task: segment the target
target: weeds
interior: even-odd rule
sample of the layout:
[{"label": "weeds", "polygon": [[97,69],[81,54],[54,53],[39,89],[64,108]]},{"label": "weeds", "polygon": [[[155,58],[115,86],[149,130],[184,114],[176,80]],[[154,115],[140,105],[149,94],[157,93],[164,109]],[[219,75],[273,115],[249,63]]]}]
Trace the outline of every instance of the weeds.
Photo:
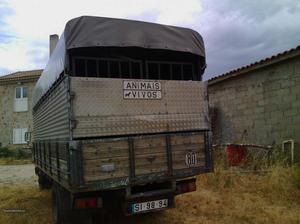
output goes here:
[{"label": "weeds", "polygon": [[20,148],[16,149],[9,149],[5,147],[0,147],[0,165],[20,164],[22,164],[31,163],[31,153],[26,150]]},{"label": "weeds", "polygon": [[13,151],[8,149],[9,148],[4,147],[0,147],[0,158],[4,158],[13,157],[14,156],[14,152]]},{"label": "weeds", "polygon": [[300,166],[295,166],[294,169],[293,173],[294,179],[296,186],[298,186],[300,189]]},{"label": "weeds", "polygon": [[25,224],[52,223],[51,214],[51,199],[49,191],[41,191],[38,187],[26,186],[12,186],[8,187],[0,187],[0,223],[11,224]]},{"label": "weeds", "polygon": [[[251,171],[252,166],[246,166],[247,162],[246,160],[242,167],[236,168],[229,167],[223,150],[215,153],[215,172],[197,176],[197,191],[177,196],[176,199],[176,208],[162,212],[133,217],[137,221],[129,223],[158,224],[162,223],[169,224],[192,224],[196,223],[219,224],[235,223],[240,224],[262,224],[267,223],[280,224],[284,223],[295,224],[300,223],[300,168],[296,166],[288,166],[285,159],[280,156],[272,157],[272,162],[268,162],[268,166],[255,166],[256,168]],[[0,223],[14,224],[29,223],[51,223],[51,202],[50,191],[40,191],[36,186],[24,188],[16,187],[0,187]],[[2,211],[8,208],[25,209],[26,212],[21,214],[10,214]],[[263,164],[266,159],[259,157],[255,158],[261,159]],[[260,161],[256,161],[258,165],[260,165]]]}]

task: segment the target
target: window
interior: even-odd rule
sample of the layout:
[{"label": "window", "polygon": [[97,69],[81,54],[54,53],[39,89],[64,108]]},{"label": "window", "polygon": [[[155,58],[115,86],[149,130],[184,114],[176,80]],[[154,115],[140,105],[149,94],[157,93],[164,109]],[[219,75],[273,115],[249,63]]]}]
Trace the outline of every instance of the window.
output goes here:
[{"label": "window", "polygon": [[25,137],[25,133],[27,132],[27,128],[17,128],[13,129],[13,144],[26,144]]},{"label": "window", "polygon": [[28,88],[26,87],[17,87],[15,90],[15,96],[14,111],[17,112],[21,112],[28,111]]}]

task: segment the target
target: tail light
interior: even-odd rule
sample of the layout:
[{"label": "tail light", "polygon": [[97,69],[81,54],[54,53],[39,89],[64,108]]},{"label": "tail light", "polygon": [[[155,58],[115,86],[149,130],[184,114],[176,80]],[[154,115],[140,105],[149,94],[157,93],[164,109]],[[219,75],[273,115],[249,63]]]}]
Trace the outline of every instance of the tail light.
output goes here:
[{"label": "tail light", "polygon": [[77,209],[86,209],[97,208],[101,208],[102,206],[102,198],[92,197],[90,198],[75,198],[74,204],[74,208]]},{"label": "tail light", "polygon": [[196,179],[188,179],[190,180],[185,180],[177,182],[176,185],[176,193],[179,194],[195,191],[196,191]]}]

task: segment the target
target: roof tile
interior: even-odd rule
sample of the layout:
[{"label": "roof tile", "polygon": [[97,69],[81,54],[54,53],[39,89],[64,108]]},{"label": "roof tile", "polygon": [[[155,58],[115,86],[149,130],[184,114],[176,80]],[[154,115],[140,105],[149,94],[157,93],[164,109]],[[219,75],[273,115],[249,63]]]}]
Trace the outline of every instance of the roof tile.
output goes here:
[{"label": "roof tile", "polygon": [[43,70],[31,70],[29,71],[20,71],[3,76],[0,76],[0,83],[6,82],[17,81],[22,81],[38,79],[40,76]]},{"label": "roof tile", "polygon": [[286,56],[292,55],[295,53],[297,54],[295,55],[300,55],[300,45],[296,47],[277,54],[263,59],[236,69],[234,69],[230,71],[214,77],[208,80],[209,85],[210,84],[214,84],[218,82],[223,81],[230,78],[235,77],[239,75],[243,74],[252,70],[254,70],[259,67],[266,66],[273,62],[275,62],[283,60],[287,57]]}]

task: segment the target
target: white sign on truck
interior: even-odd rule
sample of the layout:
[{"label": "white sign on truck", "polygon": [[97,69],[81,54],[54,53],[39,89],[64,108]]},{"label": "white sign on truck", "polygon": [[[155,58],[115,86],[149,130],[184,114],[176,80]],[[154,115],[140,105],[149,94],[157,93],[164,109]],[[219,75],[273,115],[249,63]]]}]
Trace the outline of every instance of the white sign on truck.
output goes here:
[{"label": "white sign on truck", "polygon": [[162,98],[161,89],[161,83],[158,81],[123,81],[123,98],[126,99],[138,99],[153,100],[160,99]]}]

